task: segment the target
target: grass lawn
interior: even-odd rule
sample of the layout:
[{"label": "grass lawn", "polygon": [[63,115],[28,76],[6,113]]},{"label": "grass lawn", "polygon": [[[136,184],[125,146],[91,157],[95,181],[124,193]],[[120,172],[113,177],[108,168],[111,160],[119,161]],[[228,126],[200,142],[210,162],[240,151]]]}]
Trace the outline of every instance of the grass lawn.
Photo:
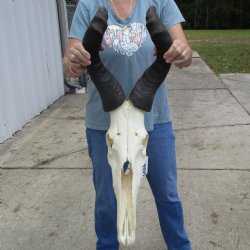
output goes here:
[{"label": "grass lawn", "polygon": [[236,73],[234,72],[243,73],[250,73],[250,30],[186,30],[185,33],[193,50],[197,51],[204,60],[215,73]]}]

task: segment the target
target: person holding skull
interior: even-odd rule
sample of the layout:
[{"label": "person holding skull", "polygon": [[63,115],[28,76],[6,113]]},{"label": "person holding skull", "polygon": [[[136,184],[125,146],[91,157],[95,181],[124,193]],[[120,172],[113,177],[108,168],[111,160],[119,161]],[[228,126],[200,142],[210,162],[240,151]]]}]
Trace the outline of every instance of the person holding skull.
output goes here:
[{"label": "person holding skull", "polygon": [[[93,164],[93,179],[96,193],[95,210],[95,228],[97,236],[97,242],[96,249],[103,249],[110,250],[119,248],[117,232],[117,208],[116,199],[112,184],[112,175],[107,156],[108,150],[105,139],[105,135],[110,125],[110,117],[108,111],[114,110],[116,101],[118,107],[126,99],[130,99],[135,106],[145,111],[145,126],[149,136],[147,149],[148,163],[148,171],[147,178],[153,193],[155,200],[163,236],[169,250],[191,250],[191,245],[185,230],[182,206],[177,189],[177,182],[175,148],[175,138],[172,127],[172,121],[167,98],[167,88],[165,83],[162,83],[172,63],[180,68],[188,67],[192,60],[192,51],[183,32],[181,24],[184,20],[174,0],[102,0],[98,1],[90,0],[80,0],[74,16],[69,36],[69,42],[63,60],[64,71],[67,76],[78,77],[88,70],[92,79],[88,85],[89,98],[86,109],[86,133],[90,157]],[[86,32],[100,5],[104,7],[108,13],[107,25],[100,47],[101,53],[94,52],[90,42],[84,39],[92,36],[86,36]],[[102,62],[103,66],[118,80],[123,92],[113,103],[109,95],[111,90],[107,88],[101,89],[96,83],[102,76],[98,75],[99,69],[95,71],[94,67],[98,60]],[[152,28],[147,26],[146,14],[150,6],[154,6],[157,15],[173,41],[166,47],[158,44],[152,33],[156,26]],[[157,59],[162,67],[166,67],[165,73],[158,72],[155,76],[157,84],[150,85],[150,80],[147,90],[143,91],[140,86],[140,79],[150,78],[145,73]],[[167,51],[160,51],[162,47]],[[150,95],[147,91],[155,93]]]}]

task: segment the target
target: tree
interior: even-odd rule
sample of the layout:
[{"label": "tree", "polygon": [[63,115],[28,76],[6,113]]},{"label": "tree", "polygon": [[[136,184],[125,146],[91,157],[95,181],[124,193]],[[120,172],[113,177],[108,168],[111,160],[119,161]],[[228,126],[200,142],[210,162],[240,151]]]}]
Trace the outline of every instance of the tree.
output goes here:
[{"label": "tree", "polygon": [[250,10],[250,0],[176,0],[176,2],[180,8],[187,22],[185,23],[186,28],[201,29],[205,29],[214,28],[218,29],[241,28],[250,28],[250,16],[246,10]]}]

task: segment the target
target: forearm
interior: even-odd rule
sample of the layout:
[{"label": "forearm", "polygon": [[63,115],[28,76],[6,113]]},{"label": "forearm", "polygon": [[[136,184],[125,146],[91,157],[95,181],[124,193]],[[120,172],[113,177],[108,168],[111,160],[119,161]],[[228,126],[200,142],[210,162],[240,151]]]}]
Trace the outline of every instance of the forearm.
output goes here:
[{"label": "forearm", "polygon": [[189,46],[189,45],[183,30],[181,24],[177,24],[173,26],[172,26],[168,31],[173,41],[174,40],[179,40],[185,44],[185,45]]}]

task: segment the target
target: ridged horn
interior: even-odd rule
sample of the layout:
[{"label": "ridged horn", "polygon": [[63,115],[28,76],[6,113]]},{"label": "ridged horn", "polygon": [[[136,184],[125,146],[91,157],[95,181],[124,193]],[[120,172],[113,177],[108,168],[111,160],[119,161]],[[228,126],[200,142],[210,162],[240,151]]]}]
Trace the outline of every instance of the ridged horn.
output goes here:
[{"label": "ridged horn", "polygon": [[146,26],[150,34],[152,40],[156,48],[157,54],[156,59],[152,65],[144,71],[143,75],[138,80],[135,85],[130,95],[130,99],[134,106],[144,111],[148,112],[151,110],[155,93],[159,87],[166,77],[170,69],[171,64],[166,63],[163,58],[163,54],[169,49],[172,44],[172,40],[168,32],[165,27],[162,23],[156,12],[156,8],[154,6],[150,6],[147,12],[146,17]]},{"label": "ridged horn", "polygon": [[125,95],[123,91],[122,87],[119,82],[102,63],[99,54],[99,50],[102,42],[103,36],[107,28],[108,13],[105,7],[99,7],[86,32],[83,38],[82,43],[85,49],[90,53],[91,57],[91,64],[87,68],[89,74],[99,93],[101,98],[104,111],[109,112],[116,109],[118,107],[125,101]]}]

